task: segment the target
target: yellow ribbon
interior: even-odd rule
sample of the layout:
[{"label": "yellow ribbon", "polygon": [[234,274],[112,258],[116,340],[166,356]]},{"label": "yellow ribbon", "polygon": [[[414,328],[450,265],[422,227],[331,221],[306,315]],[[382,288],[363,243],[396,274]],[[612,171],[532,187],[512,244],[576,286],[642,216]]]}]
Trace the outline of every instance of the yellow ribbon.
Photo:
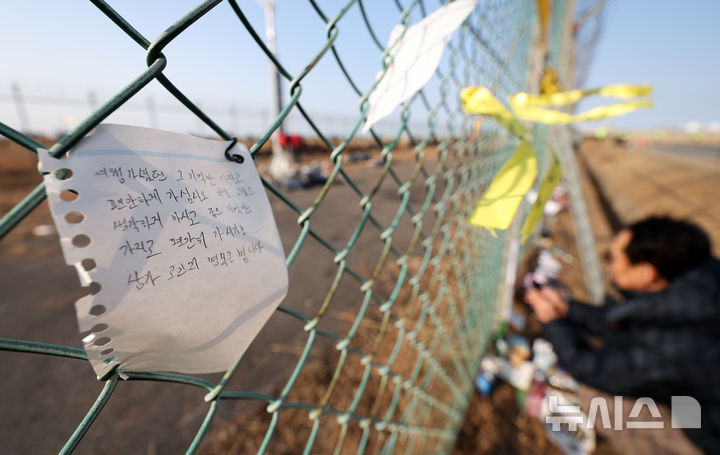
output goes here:
[{"label": "yellow ribbon", "polygon": [[522,142],[508,161],[504,164],[487,189],[468,220],[473,225],[485,227],[496,238],[495,229],[507,229],[512,221],[523,198],[532,185],[537,175],[537,158],[531,143],[525,139],[529,132],[528,128],[523,125],[486,87],[469,87],[461,90],[461,101],[464,108],[469,114],[479,114],[493,117],[498,123],[506,127],[511,133],[520,138]]},{"label": "yellow ribbon", "polygon": [[530,131],[498,100],[492,94],[486,87],[467,87],[461,90],[461,102],[463,107],[468,114],[479,114],[492,116],[499,123],[504,126],[513,134],[522,138]]},{"label": "yellow ribbon", "polygon": [[516,115],[523,120],[546,124],[567,124],[600,119],[610,117],[620,116],[638,109],[652,106],[652,102],[648,100],[637,101],[597,107],[576,115],[550,109],[528,106],[514,106]]},{"label": "yellow ribbon", "polygon": [[562,176],[562,167],[556,154],[552,152],[551,164],[549,169],[539,188],[537,197],[524,223],[521,231],[522,239],[522,243],[525,243],[536,226],[542,218],[544,213],[544,207],[552,195],[554,189],[560,181]]},{"label": "yellow ribbon", "polygon": [[487,189],[468,220],[471,224],[488,228],[507,229],[511,222],[523,198],[532,185],[537,175],[537,160],[532,145],[527,141],[522,141],[509,160],[504,164]]},{"label": "yellow ribbon", "polygon": [[510,112],[486,87],[466,87],[461,92],[461,102],[467,114],[478,114],[491,116],[517,136],[523,139],[529,130],[520,122],[518,118],[539,123],[556,124],[565,124],[598,119],[622,115],[640,108],[648,107],[652,105],[651,101],[645,99],[594,108],[578,115],[544,108],[571,105],[588,96],[595,95],[625,99],[648,95],[652,92],[652,86],[646,85],[629,85],[617,84],[590,90],[572,90],[550,94],[534,95],[521,92],[514,95],[509,99],[514,112]]},{"label": "yellow ribbon", "polygon": [[[489,115],[523,141],[513,155],[502,167],[472,213],[468,221],[472,224],[492,229],[508,229],[523,198],[532,185],[537,175],[537,159],[532,146],[528,139],[529,130],[519,119],[548,124],[566,124],[621,115],[643,107],[651,106],[650,100],[639,100],[598,107],[576,115],[545,108],[549,106],[564,106],[572,104],[587,96],[596,95],[626,99],[650,94],[653,87],[645,85],[610,85],[589,91],[575,90],[539,95],[520,93],[513,95],[510,100],[513,112],[509,111],[486,87],[466,87],[461,92],[461,103],[468,114]],[[562,168],[555,152],[551,148],[552,160],[551,165],[538,190],[538,195],[522,228],[522,242],[524,243],[543,216],[544,207],[562,176]]]},{"label": "yellow ribbon", "polygon": [[600,106],[579,114],[573,114],[545,108],[571,105],[588,96],[595,95],[625,99],[649,95],[652,91],[652,85],[632,85],[616,84],[590,90],[573,90],[551,94],[534,95],[521,92],[514,95],[509,100],[515,114],[521,119],[538,123],[553,124],[566,124],[599,119],[623,115],[629,112],[652,105],[650,100],[640,100],[606,106]]},{"label": "yellow ribbon", "polygon": [[520,92],[511,97],[511,104],[514,105],[546,107],[571,105],[588,96],[597,95],[614,98],[627,99],[649,95],[652,91],[652,85],[634,85],[616,84],[588,90],[572,90],[550,94],[536,95]]}]

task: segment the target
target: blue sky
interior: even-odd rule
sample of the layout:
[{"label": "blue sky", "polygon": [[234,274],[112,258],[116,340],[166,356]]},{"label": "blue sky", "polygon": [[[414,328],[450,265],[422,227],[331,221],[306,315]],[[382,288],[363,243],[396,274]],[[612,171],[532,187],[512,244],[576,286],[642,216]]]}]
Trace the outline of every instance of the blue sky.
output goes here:
[{"label": "blue sky", "polygon": [[[27,100],[31,129],[56,132],[73,125],[89,113],[92,105],[106,100],[143,71],[145,51],[127,37],[89,2],[59,2],[51,0],[7,1],[0,12],[0,54],[3,60],[0,75],[0,121],[19,128],[21,123],[10,96],[11,84],[18,83]],[[654,108],[602,123],[621,128],[678,128],[692,119],[705,123],[720,121],[720,1],[614,0],[607,7],[605,27],[586,86],[590,87],[611,83],[654,83]],[[170,61],[165,72],[184,92],[222,122],[240,130],[257,129],[267,124],[268,85],[266,60],[224,1],[170,44],[164,52]],[[325,25],[305,0],[277,0],[278,54],[292,73],[298,73],[325,43]],[[342,130],[357,116],[357,98],[330,57],[324,59],[303,83],[303,103],[319,121]],[[107,121],[199,133],[209,132],[171,97],[155,81]],[[380,54],[366,31],[356,6],[343,21],[337,46],[361,90],[369,89],[380,66]],[[109,2],[150,41],[199,2],[195,0],[157,1],[128,0]],[[364,0],[380,41],[385,41],[399,17],[396,7],[388,0]],[[262,10],[254,0],[239,0],[240,6],[260,33],[264,30]],[[332,16],[344,1],[326,0],[317,2]],[[158,107],[155,116],[147,107],[150,102]],[[430,11],[439,2],[426,1]],[[593,101],[580,107],[597,105]],[[38,97],[51,101],[36,102]]]},{"label": "blue sky", "polygon": [[[6,4],[0,16],[0,53],[5,67],[0,72],[0,120],[16,127],[19,120],[9,96],[11,84],[17,82],[28,101],[32,96],[73,98],[76,105],[63,105],[62,100],[53,105],[27,104],[32,129],[63,129],[88,115],[90,91],[102,103],[146,69],[144,51],[89,2],[62,3],[51,0],[32,0]],[[235,15],[226,1],[214,8],[169,44],[164,51],[169,63],[164,73],[188,96],[224,124],[233,123],[229,111],[234,108],[238,114],[234,121],[240,130],[259,130],[268,124],[267,116],[269,92],[267,60]],[[306,0],[279,0],[276,13],[278,54],[290,72],[297,75],[326,43],[325,24]],[[303,82],[303,103],[321,122],[348,121],[358,113],[357,98],[331,58],[324,58]],[[106,121],[200,133],[210,133],[155,81]],[[380,67],[381,56],[364,27],[358,9],[354,7],[343,20],[342,31],[336,43],[362,90],[369,90]],[[195,0],[153,1],[127,0],[108,2],[150,41],[199,3]],[[365,5],[381,40],[386,40],[400,14],[385,0],[365,0]],[[255,0],[238,0],[240,6],[258,32],[264,37],[264,12]],[[150,99],[164,112],[153,123],[146,106]],[[333,16],[341,3],[335,0],[317,2]]]},{"label": "blue sky", "polygon": [[[605,12],[605,29],[597,48],[586,86],[593,87],[610,83],[652,83],[655,89],[653,96],[654,107],[604,122],[620,128],[678,128],[690,121],[698,121],[704,124],[720,121],[720,1],[712,0],[616,0],[610,2]],[[581,107],[588,107],[591,103],[586,103]]]}]

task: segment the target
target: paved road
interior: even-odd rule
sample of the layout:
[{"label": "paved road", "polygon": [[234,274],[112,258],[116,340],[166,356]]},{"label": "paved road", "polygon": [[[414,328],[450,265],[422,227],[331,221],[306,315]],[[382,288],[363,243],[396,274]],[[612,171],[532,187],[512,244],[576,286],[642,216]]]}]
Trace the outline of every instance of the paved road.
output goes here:
[{"label": "paved road", "polygon": [[651,149],[667,153],[684,156],[696,156],[720,159],[720,146],[704,145],[689,145],[679,144],[671,145],[655,144],[650,147]]},{"label": "paved road", "polygon": [[706,230],[712,239],[715,254],[720,256],[720,168],[720,155],[712,155],[711,149],[680,146],[668,146],[661,151],[654,148],[634,149],[617,146],[608,141],[586,143],[579,153],[597,183],[600,190],[621,223],[625,224],[653,214],[665,214],[694,221]]}]

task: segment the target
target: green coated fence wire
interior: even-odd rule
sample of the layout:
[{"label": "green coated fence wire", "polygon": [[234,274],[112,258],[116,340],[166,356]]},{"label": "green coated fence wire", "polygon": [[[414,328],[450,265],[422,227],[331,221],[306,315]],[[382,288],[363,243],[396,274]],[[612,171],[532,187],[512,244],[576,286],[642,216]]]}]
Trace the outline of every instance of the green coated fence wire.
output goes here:
[{"label": "green coated fence wire", "polygon": [[[125,372],[130,388],[135,380],[183,384],[204,390],[207,412],[186,452],[195,453],[214,428],[218,408],[230,399],[261,403],[268,418],[256,453],[273,453],[273,444],[281,431],[283,414],[300,411],[306,414],[308,433],[297,453],[315,453],[328,446],[335,453],[448,453],[452,448],[471,395],[481,356],[497,321],[497,305],[507,241],[504,231],[495,236],[465,222],[475,203],[518,143],[491,119],[481,123],[465,115],[459,103],[459,91],[467,85],[486,85],[501,99],[527,89],[530,54],[538,22],[535,1],[483,0],[450,41],[431,84],[400,106],[401,126],[389,137],[371,129],[370,136],[382,164],[371,183],[361,182],[348,166],[348,151],[367,115],[369,90],[363,90],[351,71],[353,55],[343,54],[336,44],[352,12],[377,48],[379,64],[389,53],[371,18],[372,8],[367,0],[336,1],[332,12],[313,0],[307,4],[325,26],[326,44],[295,74],[269,50],[243,10],[245,2],[227,0],[239,26],[247,33],[288,83],[287,102],[249,149],[255,156],[290,113],[301,116],[329,151],[331,165],[327,182],[308,205],[268,179],[262,179],[267,191],[296,214],[297,232],[286,257],[289,270],[303,268],[302,252],[314,241],[330,254],[334,274],[319,310],[307,312],[282,304],[277,311],[300,322],[304,339],[299,345],[296,362],[274,395],[251,390],[230,390],[229,383],[238,369],[251,369],[243,359],[216,382],[188,375],[148,372]],[[223,1],[213,0],[201,3],[151,41],[103,0],[90,0],[110,21],[147,53],[139,75],[48,149],[54,157],[61,157],[96,127],[154,80],[219,137],[228,140],[233,135],[189,99],[164,73],[168,60],[162,49]],[[304,106],[303,82],[322,62],[334,64],[359,100],[356,121],[339,142],[327,135]],[[340,188],[346,188],[357,200],[346,240],[326,238],[317,224],[329,216],[322,205]],[[336,364],[330,365],[328,381],[315,384],[315,400],[295,399],[303,372],[322,343],[331,345]],[[116,389],[119,372],[112,373],[87,413],[60,451],[69,454],[77,447]],[[0,350],[84,360],[85,352],[76,347],[0,338]],[[383,14],[394,14],[407,27],[446,2],[393,0],[383,3]],[[41,183],[0,219],[0,238],[4,237],[45,199],[45,187]],[[342,297],[342,283],[349,280],[359,296],[352,302],[347,331],[322,325]],[[363,236],[370,237],[380,252],[378,258],[363,268],[350,260]],[[0,122],[0,134],[31,152],[43,146],[32,138]],[[380,204],[377,198],[390,187],[394,193],[392,207]],[[396,156],[409,143],[408,165]],[[409,241],[398,241],[400,229],[407,229]],[[411,131],[411,120],[426,127]],[[333,442],[319,442],[332,433]]]}]

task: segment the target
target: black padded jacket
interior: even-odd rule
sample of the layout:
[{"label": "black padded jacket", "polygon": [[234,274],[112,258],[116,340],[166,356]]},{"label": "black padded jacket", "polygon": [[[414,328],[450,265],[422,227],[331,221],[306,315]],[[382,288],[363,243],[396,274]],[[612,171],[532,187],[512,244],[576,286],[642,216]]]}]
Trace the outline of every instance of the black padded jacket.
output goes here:
[{"label": "black padded jacket", "polygon": [[[688,436],[696,445],[709,454],[720,454],[720,261],[713,258],[697,268],[689,271],[672,281],[666,289],[660,292],[636,294],[621,302],[609,301],[607,305],[598,307],[572,301],[566,318],[552,321],[543,326],[543,336],[554,345],[559,361],[559,365],[580,381],[611,394],[635,397],[650,397],[661,402],[670,404],[672,396],[691,396],[701,404],[701,430],[684,430]],[[602,348],[593,348],[587,341],[583,331],[600,337],[605,341]]]}]

